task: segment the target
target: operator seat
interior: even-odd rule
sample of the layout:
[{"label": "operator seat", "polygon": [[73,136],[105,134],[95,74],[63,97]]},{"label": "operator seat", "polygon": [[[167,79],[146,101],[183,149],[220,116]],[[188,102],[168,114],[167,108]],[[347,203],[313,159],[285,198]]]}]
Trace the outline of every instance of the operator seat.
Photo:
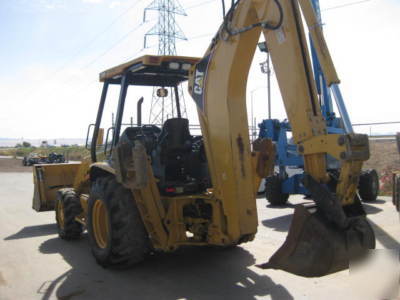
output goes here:
[{"label": "operator seat", "polygon": [[180,118],[173,118],[165,121],[161,132],[158,139],[158,144],[161,162],[162,164],[169,158],[178,156],[183,155],[191,150],[191,137],[189,129],[189,124],[188,119]]},{"label": "operator seat", "polygon": [[173,118],[165,121],[158,139],[156,150],[153,155],[153,171],[155,176],[159,178],[161,187],[168,183],[167,182],[183,180],[183,173],[184,163],[190,155],[192,148],[192,136],[190,135],[188,119],[180,118]]}]

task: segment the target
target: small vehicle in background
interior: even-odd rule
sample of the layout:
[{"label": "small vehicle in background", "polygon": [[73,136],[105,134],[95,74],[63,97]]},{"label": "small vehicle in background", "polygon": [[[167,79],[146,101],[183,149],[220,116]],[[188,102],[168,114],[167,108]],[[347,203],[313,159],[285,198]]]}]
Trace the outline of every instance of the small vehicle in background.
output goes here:
[{"label": "small vehicle in background", "polygon": [[62,154],[58,154],[54,152],[53,152],[49,154],[47,159],[47,163],[64,163],[65,161],[65,156]]},{"label": "small vehicle in background", "polygon": [[41,156],[37,153],[33,152],[34,153],[31,153],[27,156],[24,157],[22,163],[25,166],[31,166],[35,164],[38,164],[45,163],[45,161],[46,157]]},{"label": "small vehicle in background", "polygon": [[33,152],[26,156],[24,157],[22,161],[23,166],[31,166],[37,164],[47,164],[60,163],[64,163],[65,161],[65,156],[62,154],[58,154],[54,152],[51,153],[47,156],[41,155],[37,153]]}]

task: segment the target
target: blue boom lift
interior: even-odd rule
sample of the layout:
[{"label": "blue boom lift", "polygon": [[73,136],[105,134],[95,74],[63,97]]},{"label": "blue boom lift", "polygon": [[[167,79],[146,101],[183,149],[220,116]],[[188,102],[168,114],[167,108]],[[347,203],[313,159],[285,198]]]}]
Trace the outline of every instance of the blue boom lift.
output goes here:
[{"label": "blue boom lift", "polygon": [[[275,166],[276,174],[265,179],[265,192],[267,200],[273,205],[284,205],[287,201],[290,194],[302,194],[306,196],[309,194],[306,188],[303,186],[302,181],[304,174],[304,164],[302,156],[297,151],[297,147],[292,141],[290,137],[291,127],[287,120],[282,121],[275,119],[265,119],[259,125],[259,137],[272,139],[276,146],[277,153]],[[321,107],[322,113],[326,122],[328,133],[352,133],[353,129],[343,100],[338,86],[328,87],[327,85],[311,39],[310,40],[311,52],[314,75]],[[379,180],[376,170],[371,169],[363,171],[360,177],[359,186],[359,195],[363,201],[375,201],[379,192]],[[334,177],[338,177],[340,170],[340,162],[332,157],[327,156],[327,162],[330,175]],[[312,0],[313,5],[321,25],[322,23],[319,5],[319,0]],[[340,117],[337,117],[334,111],[331,92],[334,96]],[[267,45],[260,43],[259,47],[262,52],[268,52]]]}]

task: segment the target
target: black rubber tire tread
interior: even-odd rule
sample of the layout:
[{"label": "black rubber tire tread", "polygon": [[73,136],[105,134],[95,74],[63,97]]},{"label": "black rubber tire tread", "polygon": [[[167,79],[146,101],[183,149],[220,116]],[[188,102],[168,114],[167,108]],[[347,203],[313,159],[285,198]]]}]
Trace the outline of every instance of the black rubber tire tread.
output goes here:
[{"label": "black rubber tire tread", "polygon": [[[104,267],[128,268],[144,260],[151,250],[151,246],[148,234],[145,228],[131,191],[125,188],[120,184],[116,182],[115,178],[111,176],[97,178],[91,187],[88,208],[88,218],[87,225],[92,252],[98,263]],[[92,213],[94,204],[97,199],[103,201],[108,214],[110,227],[110,235],[107,247],[103,249],[98,246],[93,233],[92,220]]]},{"label": "black rubber tire tread", "polygon": [[360,176],[358,188],[360,197],[361,197],[362,201],[369,202],[376,201],[379,194],[379,177],[377,171],[374,169],[369,169],[362,172]]},{"label": "black rubber tire tread", "polygon": [[[75,192],[72,188],[64,188],[57,191],[57,196],[55,204],[56,219],[57,223],[58,231],[60,238],[67,240],[78,239],[81,235],[83,231],[83,225],[75,220],[75,217],[82,213],[82,209],[80,201]],[[58,222],[58,206],[62,203],[64,207],[64,228],[61,228]]]},{"label": "black rubber tire tread", "polygon": [[266,178],[265,183],[265,193],[267,201],[272,205],[276,206],[280,206],[285,205],[289,197],[289,194],[283,193],[282,194],[281,188],[282,182],[278,175],[274,175]]}]

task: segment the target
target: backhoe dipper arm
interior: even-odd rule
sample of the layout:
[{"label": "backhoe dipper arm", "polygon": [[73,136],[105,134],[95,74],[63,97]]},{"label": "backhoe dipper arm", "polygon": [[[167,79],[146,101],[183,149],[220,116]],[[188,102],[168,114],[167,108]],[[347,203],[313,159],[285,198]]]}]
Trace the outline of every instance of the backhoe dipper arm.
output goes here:
[{"label": "backhoe dipper arm", "polygon": [[[328,85],[340,83],[310,0],[240,0],[235,2],[227,14],[222,25],[202,59],[191,72],[189,83],[189,91],[197,105],[215,195],[222,203],[227,222],[228,234],[233,237],[252,231],[257,225],[255,195],[253,188],[255,171],[251,163],[251,149],[249,137],[246,104],[246,88],[248,73],[260,34],[264,34],[268,46],[287,115],[292,127],[294,139],[298,146],[299,152],[304,155],[305,171],[310,175],[305,184],[313,195],[314,200],[326,219],[330,220],[342,229],[349,225],[341,206],[354,203],[359,175],[363,161],[369,158],[368,139],[362,135],[328,135],[318,99],[300,8],[308,26]],[[327,153],[342,161],[343,168],[336,189],[337,199],[334,195],[329,199],[321,199],[328,188],[322,183],[329,183],[330,177],[327,172],[326,161]]]},{"label": "backhoe dipper arm", "polygon": [[[228,12],[224,22],[203,58],[192,75],[189,89],[198,106],[201,123],[206,135],[218,134],[218,138],[211,136],[206,140],[208,159],[214,163],[216,172],[212,172],[213,181],[218,184],[230,171],[229,179],[234,177],[241,190],[238,194],[251,193],[242,187],[248,179],[241,175],[251,172],[250,161],[241,158],[241,148],[246,154],[250,153],[245,100],[246,80],[259,36],[262,31],[267,42],[287,114],[293,129],[293,137],[305,159],[305,170],[319,183],[330,181],[326,169],[325,153],[330,154],[344,163],[341,179],[338,184],[338,196],[343,204],[351,204],[355,196],[359,173],[364,160],[369,158],[368,142],[365,135],[327,135],[325,123],[322,116],[312,72],[312,68],[300,11],[299,1],[310,32],[328,85],[340,83],[319,24],[309,0],[243,0],[236,2],[233,8]],[[213,151],[217,149],[226,149],[227,152]],[[211,146],[208,141],[213,141]]]}]

